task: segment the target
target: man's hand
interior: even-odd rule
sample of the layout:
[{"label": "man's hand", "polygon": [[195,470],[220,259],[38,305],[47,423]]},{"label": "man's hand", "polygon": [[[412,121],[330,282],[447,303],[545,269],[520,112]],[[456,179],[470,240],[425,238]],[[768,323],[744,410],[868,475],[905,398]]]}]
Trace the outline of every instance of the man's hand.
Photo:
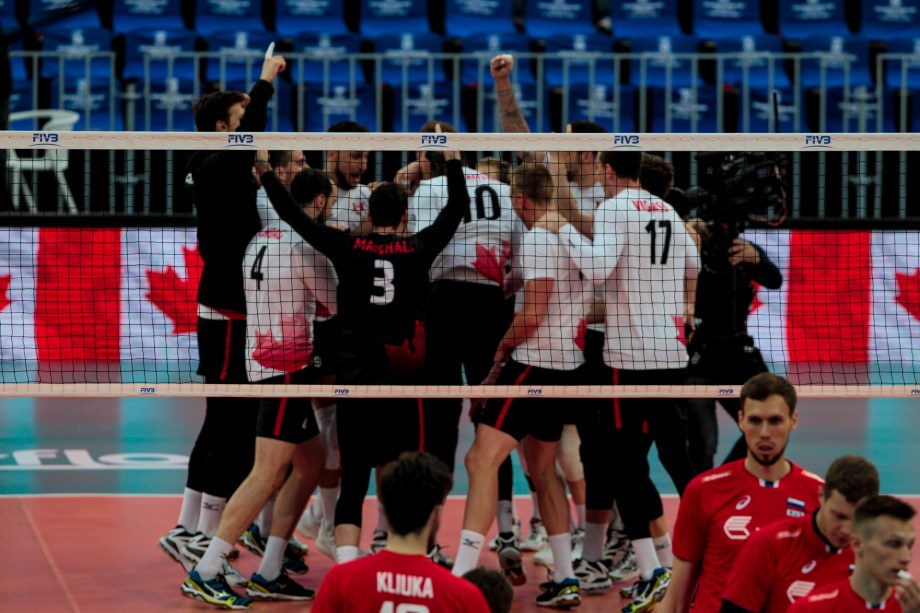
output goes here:
[{"label": "man's hand", "polygon": [[285,69],[286,63],[283,57],[279,56],[273,56],[264,60],[260,78],[270,83],[273,82],[274,78]]},{"label": "man's hand", "polygon": [[490,70],[494,81],[497,82],[502,81],[503,83],[510,81],[510,76],[513,70],[514,62],[513,56],[509,54],[502,54],[493,58],[490,63]]},{"label": "man's hand", "polygon": [[[442,152],[446,161],[453,160],[457,160],[461,159],[460,151],[454,150],[446,150]],[[435,125],[435,131],[438,135],[442,133],[441,125],[437,122]]]},{"label": "man's hand", "polygon": [[752,244],[744,239],[736,238],[728,251],[729,259],[730,263],[734,266],[744,263],[757,266],[760,262],[760,254]]},{"label": "man's hand", "polygon": [[263,173],[273,170],[272,169],[269,162],[269,152],[266,150],[261,150],[256,153],[253,168],[253,174],[259,179]]},{"label": "man's hand", "polygon": [[413,195],[417,189],[422,178],[421,164],[417,161],[414,161],[397,171],[394,178],[394,182],[406,189],[409,196]]},{"label": "man's hand", "polygon": [[896,597],[901,606],[904,613],[920,613],[920,584],[914,579],[899,579],[895,587],[895,591]]}]

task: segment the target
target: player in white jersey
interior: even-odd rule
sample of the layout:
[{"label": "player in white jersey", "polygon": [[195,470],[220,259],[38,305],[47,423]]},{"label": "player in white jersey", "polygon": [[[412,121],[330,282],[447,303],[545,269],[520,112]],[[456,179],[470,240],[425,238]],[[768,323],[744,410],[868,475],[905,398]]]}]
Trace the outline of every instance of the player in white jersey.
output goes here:
[{"label": "player in white jersey", "polygon": [[[368,151],[356,150],[328,150],[326,154],[325,169],[338,191],[335,205],[328,221],[328,225],[356,233],[367,234],[370,230],[368,204],[371,192],[368,186],[361,184],[361,180],[368,167]],[[352,121],[341,121],[329,127],[328,132],[369,132],[367,127]]]},{"label": "player in white jersey", "polygon": [[[290,580],[281,565],[296,521],[315,485],[325,458],[318,428],[308,397],[262,398],[257,422],[255,462],[252,470],[227,503],[216,535],[181,587],[184,594],[216,604],[232,602],[240,608],[247,604],[225,586],[221,594],[210,593],[208,585],[218,574],[233,543],[243,534],[272,495],[277,492],[272,526],[258,571],[248,580],[247,595],[258,599],[310,600],[315,593]],[[331,264],[282,221],[277,220],[257,234],[249,243],[242,263],[247,309],[247,372],[250,382],[287,385],[312,382],[314,353],[313,325],[318,303],[335,313],[336,274]],[[311,217],[322,219],[334,196],[334,188],[324,173],[308,168],[292,180],[291,195]]]},{"label": "player in white jersey", "polygon": [[[283,184],[289,189],[293,178],[303,170],[309,168],[302,150],[266,150],[257,152],[256,163],[263,163],[267,162]],[[264,189],[260,184],[257,194],[257,206],[261,222],[263,227],[275,222],[278,217],[272,206]]]},{"label": "player in white jersey", "polygon": [[[571,225],[561,227],[559,235],[588,278],[604,286],[606,319],[604,361],[612,370],[609,380],[615,385],[673,385],[685,382],[686,351],[681,339],[686,304],[691,303],[699,264],[695,245],[678,214],[669,205],[640,187],[640,152],[605,152],[601,156],[610,198],[597,211],[593,226],[593,243]],[[630,593],[637,599],[623,610],[627,613],[649,610],[666,590],[670,578],[665,557],[659,558],[648,524],[660,514],[659,509],[649,509],[647,453],[653,440],[680,493],[695,474],[687,454],[686,415],[682,402],[668,399],[615,399],[611,448],[613,464],[635,466],[617,477],[615,488],[616,499],[639,562],[640,580]]]},{"label": "player in white jersey", "polygon": [[[584,356],[579,344],[590,305],[593,288],[560,244],[557,236],[538,226],[539,220],[555,207],[556,189],[551,174],[543,164],[528,162],[512,170],[511,176],[514,207],[530,231],[524,236],[519,260],[524,281],[523,302],[510,327],[499,343],[486,384],[513,385],[579,385]],[[485,535],[495,513],[498,490],[498,467],[525,436],[525,448],[531,477],[535,483],[556,566],[554,576],[538,599],[539,605],[567,607],[580,603],[578,582],[572,567],[569,511],[564,486],[555,469],[556,454],[566,415],[567,401],[546,399],[490,399],[478,412],[476,438],[466,458],[470,481],[461,540],[453,572],[462,575],[476,566]],[[508,535],[501,535],[498,556],[503,569],[513,584],[525,581],[519,551],[514,547],[505,548]]]}]

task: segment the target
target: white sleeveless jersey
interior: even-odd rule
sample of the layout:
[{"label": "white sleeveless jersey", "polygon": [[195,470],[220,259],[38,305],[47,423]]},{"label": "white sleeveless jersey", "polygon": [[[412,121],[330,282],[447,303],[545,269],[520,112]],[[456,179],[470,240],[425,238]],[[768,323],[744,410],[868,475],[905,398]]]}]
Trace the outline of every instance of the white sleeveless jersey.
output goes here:
[{"label": "white sleeveless jersey", "polygon": [[683,320],[686,278],[696,278],[700,267],[696,248],[681,219],[671,206],[642,189],[626,189],[602,204],[595,216],[593,244],[567,224],[560,231],[560,236],[585,274],[596,283],[604,283],[606,315],[604,360],[610,367],[631,370],[677,369],[686,367],[687,357],[686,348],[680,340]]},{"label": "white sleeveless jersey", "polygon": [[552,294],[549,298],[546,316],[534,333],[514,349],[512,357],[515,361],[537,367],[555,370],[573,370],[585,363],[583,352],[587,317],[593,296],[593,284],[581,274],[576,264],[561,245],[559,237],[540,228],[535,228],[524,235],[519,261],[523,269],[519,272],[525,283],[531,280],[552,278],[554,282]]},{"label": "white sleeveless jersey", "polygon": [[569,183],[570,192],[577,204],[580,212],[584,215],[589,215],[594,216],[597,210],[606,199],[605,189],[603,183],[597,182],[588,188],[584,188],[573,183]]},{"label": "white sleeveless jersey", "polygon": [[[431,280],[452,280],[472,282],[503,287],[512,256],[517,248],[525,229],[523,223],[512,208],[509,185],[494,180],[468,167],[463,167],[470,198],[470,208],[450,242],[431,266]],[[410,201],[410,232],[417,232],[431,225],[448,200],[447,180],[445,176],[422,181]]]},{"label": "white sleeveless jersey", "polygon": [[371,193],[370,188],[365,185],[360,185],[349,190],[338,190],[336,199],[332,214],[326,224],[348,229],[354,232],[359,229],[362,219],[369,214],[369,200]]},{"label": "white sleeveless jersey", "polygon": [[336,312],[336,290],[337,278],[334,268],[325,256],[316,251],[302,239],[283,221],[275,220],[261,230],[249,243],[243,261],[244,286],[247,306],[247,373],[250,381],[255,382],[274,376],[298,371],[312,364],[313,338],[313,322],[316,315],[318,302],[332,313]]}]

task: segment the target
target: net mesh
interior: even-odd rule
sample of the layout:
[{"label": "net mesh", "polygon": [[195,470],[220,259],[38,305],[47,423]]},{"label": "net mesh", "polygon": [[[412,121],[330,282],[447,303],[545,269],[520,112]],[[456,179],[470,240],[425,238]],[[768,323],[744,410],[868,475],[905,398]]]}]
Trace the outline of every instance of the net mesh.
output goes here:
[{"label": "net mesh", "polygon": [[[586,396],[737,396],[740,360],[789,376],[805,396],[919,396],[917,373],[920,360],[920,241],[915,180],[907,170],[920,141],[912,135],[802,134],[643,134],[117,133],[39,131],[0,133],[0,149],[7,150],[7,188],[13,199],[0,229],[0,395],[290,395],[291,389],[270,378],[305,366],[315,348],[313,319],[326,323],[333,315],[323,302],[335,303],[347,337],[359,312],[341,286],[365,284],[366,301],[383,309],[405,292],[417,330],[382,328],[372,350],[387,349],[386,364],[408,368],[382,385],[333,381],[299,387],[301,395],[387,397]],[[287,252],[271,246],[272,230],[287,228],[274,216],[265,219],[244,260],[229,266],[242,273],[250,316],[247,354],[250,383],[206,384],[199,371],[199,283],[207,267],[199,243],[199,222],[230,236],[239,220],[226,215],[200,220],[187,181],[188,160],[196,153],[215,151],[271,152],[275,176],[290,180],[305,167],[326,168],[337,185],[324,225],[350,231],[350,249],[381,249],[360,236],[369,230],[370,190],[393,179],[409,190],[407,221],[409,234],[430,228],[447,203],[446,159],[462,151],[469,199],[453,238],[431,265],[429,279],[409,288],[389,276],[389,253],[379,252],[370,278],[360,281],[320,243],[294,240]],[[585,358],[624,370],[690,369],[686,385],[619,386],[600,369],[573,385],[493,385],[473,362],[493,359],[499,332],[513,339],[514,360],[551,370],[575,370]],[[640,183],[627,188],[614,168],[641,154]],[[431,356],[466,363],[457,381],[431,371]],[[253,299],[258,301],[269,322],[253,324]],[[429,369],[424,368],[423,329],[436,334],[428,339]],[[303,166],[289,160],[292,151],[305,151]],[[206,305],[205,320],[224,316]],[[444,304],[444,296],[464,296],[458,304]],[[484,286],[493,297],[474,303]],[[434,295],[450,285],[461,293]],[[492,337],[491,346],[468,330]],[[413,245],[396,241],[390,251]],[[341,350],[337,332],[331,350]],[[261,206],[273,215],[269,198]]]}]

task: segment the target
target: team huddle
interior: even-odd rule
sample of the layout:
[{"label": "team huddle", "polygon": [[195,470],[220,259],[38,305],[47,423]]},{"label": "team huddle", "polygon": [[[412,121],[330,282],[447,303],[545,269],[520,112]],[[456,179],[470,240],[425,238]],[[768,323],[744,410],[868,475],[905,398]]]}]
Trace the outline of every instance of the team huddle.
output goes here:
[{"label": "team huddle", "polygon": [[[159,540],[160,547],[187,570],[183,594],[227,609],[249,609],[253,600],[313,600],[314,611],[508,611],[512,586],[526,583],[523,550],[554,571],[536,599],[539,607],[578,607],[584,594],[623,585],[624,611],[851,611],[865,607],[920,612],[920,585],[905,573],[911,559],[913,508],[880,492],[878,472],[866,459],[847,455],[833,462],[824,480],[787,460],[785,448],[798,420],[795,390],[784,378],[761,371],[744,384],[736,417],[744,438],[739,458],[714,469],[692,451],[686,401],[669,398],[574,400],[541,398],[471,399],[475,439],[465,458],[470,485],[455,561],[446,557],[437,543],[438,524],[451,486],[463,399],[208,398],[205,421],[193,449],[177,526]],[[687,381],[688,350],[680,332],[694,329],[698,282],[706,278],[700,263],[700,231],[664,200],[674,174],[664,158],[637,152],[526,152],[516,167],[492,158],[473,162],[452,151],[421,154],[390,181],[362,186],[369,157],[366,151],[326,151],[324,170],[307,167],[302,151],[203,151],[191,156],[186,184],[193,190],[204,269],[199,290],[199,372],[207,383],[401,385],[680,385]],[[269,56],[251,93],[221,92],[205,95],[194,107],[198,131],[262,131],[282,58]],[[672,540],[646,458],[653,443],[682,500]],[[527,131],[509,83],[514,60],[499,55],[491,64],[505,131]],[[315,592],[289,577],[308,571],[295,529],[338,563]],[[526,538],[513,509],[511,455],[516,449],[531,489],[534,509]],[[368,552],[361,551],[362,511],[372,475],[377,478],[379,517]],[[767,266],[763,252],[738,238],[731,256],[755,272]],[[231,565],[237,542],[262,557],[257,572],[247,579]],[[483,548],[495,549],[501,570],[499,580],[478,566]],[[362,133],[367,128],[345,121],[331,130]],[[602,131],[595,123],[578,121],[569,131]],[[448,124],[431,121],[422,131],[452,131]],[[493,519],[499,534],[486,542]]]}]

